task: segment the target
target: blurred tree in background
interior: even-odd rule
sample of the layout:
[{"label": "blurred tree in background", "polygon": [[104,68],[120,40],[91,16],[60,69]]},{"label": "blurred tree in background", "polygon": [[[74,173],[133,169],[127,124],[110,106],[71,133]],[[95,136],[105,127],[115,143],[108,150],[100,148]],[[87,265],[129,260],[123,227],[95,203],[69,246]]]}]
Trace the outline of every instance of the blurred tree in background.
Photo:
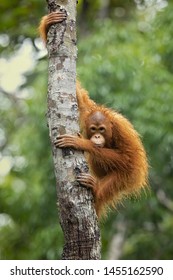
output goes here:
[{"label": "blurred tree in background", "polygon": [[[83,84],[89,91],[92,98],[99,102],[116,109],[129,118],[141,135],[148,154],[150,165],[150,180],[151,192],[142,195],[139,201],[126,201],[123,206],[119,206],[118,212],[112,211],[105,222],[101,223],[102,235],[102,259],[172,259],[173,251],[172,231],[173,227],[173,124],[172,118],[173,90],[173,1],[159,0],[129,0],[125,1],[115,0],[80,0],[78,6],[78,75]],[[0,35],[0,187],[0,259],[55,259],[60,258],[64,236],[58,223],[54,174],[46,118],[47,63],[46,52],[38,36],[37,27],[40,19],[46,12],[46,1],[30,0],[32,1],[17,0],[0,3],[1,18]]]}]

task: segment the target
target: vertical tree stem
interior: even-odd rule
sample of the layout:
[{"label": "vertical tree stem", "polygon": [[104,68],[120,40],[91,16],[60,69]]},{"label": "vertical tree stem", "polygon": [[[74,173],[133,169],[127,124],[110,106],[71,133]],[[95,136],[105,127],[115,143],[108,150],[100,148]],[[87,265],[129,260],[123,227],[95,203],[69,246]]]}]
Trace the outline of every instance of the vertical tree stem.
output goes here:
[{"label": "vertical tree stem", "polygon": [[60,10],[66,11],[68,19],[60,24],[56,24],[51,27],[48,33],[48,37],[47,46],[49,59],[48,90],[48,121],[50,137],[52,144],[53,157],[56,177],[58,198],[60,221],[62,229],[64,233],[65,241],[63,252],[62,259],[100,259],[100,234],[97,219],[93,205],[93,196],[91,191],[79,185],[76,181],[76,176],[81,172],[88,172],[88,168],[82,152],[71,150],[73,149],[58,149],[54,147],[53,143],[58,135],[67,133],[72,134],[79,132],[78,119],[78,108],[76,98],[76,59],[77,55],[76,40],[76,0],[71,1],[65,0],[57,1],[47,0],[49,12]]}]

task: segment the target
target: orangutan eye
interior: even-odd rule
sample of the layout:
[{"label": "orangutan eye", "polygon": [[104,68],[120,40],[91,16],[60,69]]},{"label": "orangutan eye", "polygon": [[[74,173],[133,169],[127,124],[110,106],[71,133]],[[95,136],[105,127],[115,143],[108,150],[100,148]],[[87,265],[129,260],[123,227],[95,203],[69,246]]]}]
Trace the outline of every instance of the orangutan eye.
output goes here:
[{"label": "orangutan eye", "polygon": [[100,127],[99,129],[100,133],[104,133],[105,131],[105,127]]},{"label": "orangutan eye", "polygon": [[91,126],[90,128],[91,132],[95,132],[96,131],[96,127],[95,126]]}]

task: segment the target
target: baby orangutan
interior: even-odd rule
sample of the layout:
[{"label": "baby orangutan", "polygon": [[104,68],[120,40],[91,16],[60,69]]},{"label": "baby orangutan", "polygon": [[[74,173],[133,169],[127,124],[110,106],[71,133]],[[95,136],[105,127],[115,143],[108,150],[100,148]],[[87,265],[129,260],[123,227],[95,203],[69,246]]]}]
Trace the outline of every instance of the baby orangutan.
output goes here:
[{"label": "baby orangutan", "polygon": [[[148,167],[146,154],[138,133],[135,130],[130,122],[120,114],[103,106],[97,104],[89,98],[87,91],[82,88],[79,82],[77,82],[76,90],[80,116],[80,121],[82,134],[74,135],[60,135],[55,142],[55,146],[59,148],[72,148],[86,152],[88,156],[88,161],[92,175],[88,174],[82,174],[77,177],[77,181],[83,185],[92,189],[95,199],[95,206],[98,216],[100,216],[106,212],[107,207],[115,205],[124,198],[133,194],[137,194],[141,188],[147,187]],[[66,15],[60,11],[55,13],[52,13],[42,19],[39,30],[43,39],[46,40],[47,32],[50,25],[56,23],[60,22],[66,19]]]},{"label": "baby orangutan", "polygon": [[109,206],[113,206],[122,199],[127,196],[138,193],[140,189],[145,187],[147,185],[148,167],[146,154],[139,136],[129,121],[120,114],[104,107],[96,104],[90,99],[87,92],[83,89],[81,87],[79,82],[77,82],[77,97],[80,115],[81,130],[83,135],[63,135],[59,136],[55,142],[56,147],[62,148],[69,147],[79,150],[82,150],[88,153],[88,161],[92,175],[86,174],[82,174],[76,178],[84,186],[92,188],[95,198],[95,206],[98,216],[106,212],[106,208]]}]

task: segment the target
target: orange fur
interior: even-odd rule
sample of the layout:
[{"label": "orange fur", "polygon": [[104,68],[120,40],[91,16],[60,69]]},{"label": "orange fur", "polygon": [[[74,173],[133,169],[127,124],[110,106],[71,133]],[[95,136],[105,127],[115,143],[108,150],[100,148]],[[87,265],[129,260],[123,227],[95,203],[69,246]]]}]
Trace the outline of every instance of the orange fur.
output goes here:
[{"label": "orange fur", "polygon": [[[135,130],[130,122],[120,114],[116,112],[94,103],[89,97],[87,91],[81,88],[80,83],[77,81],[77,97],[79,106],[81,126],[84,136],[87,137],[86,133],[87,125],[88,125],[87,120],[94,112],[99,111],[104,114],[106,118],[113,124],[112,131],[112,148],[100,148],[90,149],[88,159],[93,174],[97,179],[98,185],[96,189],[96,209],[99,216],[106,211],[107,206],[115,204],[127,196],[138,193],[140,189],[147,186],[148,176],[148,166],[146,154],[138,133]],[[87,150],[85,146],[85,150]]]},{"label": "orange fur", "polygon": [[66,20],[66,13],[58,11],[57,12],[53,12],[43,17],[42,18],[40,22],[40,24],[38,30],[42,39],[44,42],[45,44],[47,40],[47,33],[49,29],[50,26],[54,24],[60,23],[65,20]]},{"label": "orange fur", "polygon": [[47,35],[48,27],[46,21],[47,20],[47,16],[46,16],[42,17],[42,18],[40,22],[40,24],[38,30],[41,37],[45,44],[47,40]]},{"label": "orange fur", "polygon": [[[108,206],[112,206],[127,196],[138,193],[140,189],[147,186],[148,170],[148,165],[145,151],[139,136],[129,121],[119,113],[96,104],[95,102],[90,99],[87,91],[81,87],[80,82],[77,80],[76,89],[77,97],[80,115],[80,120],[81,130],[84,138],[66,135],[61,137],[55,144],[59,148],[70,147],[88,152],[88,160],[93,177],[87,180],[84,185],[92,187],[95,197],[95,205],[98,216],[100,216],[105,213]],[[105,147],[99,147],[93,144],[88,134],[88,129],[91,123],[92,116],[97,112],[100,112],[104,117],[103,123],[107,129],[104,137],[106,142]],[[48,27],[52,24],[57,22],[57,15],[53,14],[42,18],[39,29],[42,39],[46,42]],[[102,121],[96,117],[95,118],[98,122]],[[58,22],[62,21],[62,18],[58,18]]]}]

